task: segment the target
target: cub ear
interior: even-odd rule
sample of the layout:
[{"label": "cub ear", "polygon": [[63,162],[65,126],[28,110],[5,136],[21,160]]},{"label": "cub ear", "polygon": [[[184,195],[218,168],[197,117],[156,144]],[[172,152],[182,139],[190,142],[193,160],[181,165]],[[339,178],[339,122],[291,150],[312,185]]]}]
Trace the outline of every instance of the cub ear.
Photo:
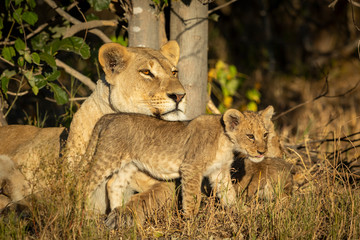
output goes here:
[{"label": "cub ear", "polygon": [[271,119],[274,114],[274,110],[273,106],[269,105],[267,108],[261,111],[259,111],[260,115],[263,117],[263,121],[264,121],[266,128],[271,123]]},{"label": "cub ear", "polygon": [[107,43],[103,45],[102,45],[100,49],[99,50],[99,61],[104,71],[107,76],[110,76],[114,73],[116,73],[125,68],[127,65],[131,55],[125,47],[117,43]]},{"label": "cub ear", "polygon": [[170,40],[172,41],[169,41],[161,47],[160,51],[170,62],[172,64],[175,66],[177,65],[179,59],[180,53],[180,49],[178,43],[174,40]]},{"label": "cub ear", "polygon": [[243,114],[239,111],[235,109],[230,109],[226,111],[223,116],[223,120],[225,125],[225,129],[227,132],[231,132],[237,129],[237,128],[240,124],[242,117],[243,119]]}]

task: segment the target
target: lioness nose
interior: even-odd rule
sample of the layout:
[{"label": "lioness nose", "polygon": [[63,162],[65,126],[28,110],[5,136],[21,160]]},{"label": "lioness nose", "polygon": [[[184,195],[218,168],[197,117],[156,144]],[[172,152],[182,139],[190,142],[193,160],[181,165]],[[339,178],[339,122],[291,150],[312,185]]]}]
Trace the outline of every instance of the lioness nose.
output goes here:
[{"label": "lioness nose", "polygon": [[184,98],[185,94],[184,92],[184,94],[172,93],[173,94],[168,94],[166,95],[174,101],[174,102],[178,103]]},{"label": "lioness nose", "polygon": [[258,150],[256,151],[260,154],[258,155],[262,155],[266,152],[264,151],[262,151]]}]

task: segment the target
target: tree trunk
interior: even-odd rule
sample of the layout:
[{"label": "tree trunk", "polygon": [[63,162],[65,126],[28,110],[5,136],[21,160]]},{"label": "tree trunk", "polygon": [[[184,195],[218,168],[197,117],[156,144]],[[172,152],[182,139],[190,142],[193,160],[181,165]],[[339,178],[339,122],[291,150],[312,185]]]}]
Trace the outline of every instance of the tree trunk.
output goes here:
[{"label": "tree trunk", "polygon": [[165,29],[164,13],[159,11],[154,5],[153,1],[149,0],[132,0],[132,11],[127,15],[128,23],[129,47],[148,47],[156,49],[159,49],[164,42],[163,37],[163,33]]},{"label": "tree trunk", "polygon": [[181,1],[171,1],[170,28],[170,39],[175,40],[180,44],[180,59],[178,64],[179,74],[179,78],[185,88],[187,96],[187,109],[186,114],[187,118],[191,119],[205,112],[207,100],[207,57],[208,35],[208,21],[207,17],[208,7],[207,5],[203,5],[197,0],[185,0]]}]

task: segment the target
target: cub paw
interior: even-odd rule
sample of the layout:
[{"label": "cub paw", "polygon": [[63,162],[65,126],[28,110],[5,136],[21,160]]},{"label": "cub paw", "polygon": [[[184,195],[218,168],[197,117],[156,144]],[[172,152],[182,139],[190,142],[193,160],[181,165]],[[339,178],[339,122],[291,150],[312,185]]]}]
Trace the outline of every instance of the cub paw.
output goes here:
[{"label": "cub paw", "polygon": [[134,219],[132,213],[127,211],[124,212],[117,208],[115,208],[110,212],[104,221],[105,226],[110,229],[114,229],[115,230],[120,228],[120,226],[127,227],[132,227],[134,224]]},{"label": "cub paw", "polygon": [[120,212],[115,208],[110,212],[104,221],[105,226],[110,229],[117,229],[119,228],[119,224]]}]

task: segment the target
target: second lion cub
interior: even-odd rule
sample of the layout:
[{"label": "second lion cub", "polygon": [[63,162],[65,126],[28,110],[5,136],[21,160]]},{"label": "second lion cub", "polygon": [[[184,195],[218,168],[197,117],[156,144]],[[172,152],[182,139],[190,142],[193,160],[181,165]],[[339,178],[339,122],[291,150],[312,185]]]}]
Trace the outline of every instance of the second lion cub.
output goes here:
[{"label": "second lion cub", "polygon": [[101,184],[112,175],[111,181],[108,185],[108,194],[111,211],[124,204],[123,194],[135,171],[140,171],[144,172],[155,178],[163,180],[169,180],[181,177],[182,184],[183,206],[184,214],[190,216],[196,213],[200,204],[201,184],[203,177],[208,176],[213,188],[217,189],[217,195],[223,205],[232,205],[236,199],[235,192],[231,182],[230,168],[234,158],[234,152],[240,152],[246,155],[251,161],[258,162],[262,161],[267,150],[267,143],[268,127],[274,111],[271,105],[259,113],[251,112],[242,112],[232,109],[226,111],[224,115],[202,115],[191,121],[170,122],[139,114],[111,114],[103,116],[97,123],[93,131],[89,145],[85,156],[90,166],[88,190],[91,205],[97,197],[96,190]]}]

